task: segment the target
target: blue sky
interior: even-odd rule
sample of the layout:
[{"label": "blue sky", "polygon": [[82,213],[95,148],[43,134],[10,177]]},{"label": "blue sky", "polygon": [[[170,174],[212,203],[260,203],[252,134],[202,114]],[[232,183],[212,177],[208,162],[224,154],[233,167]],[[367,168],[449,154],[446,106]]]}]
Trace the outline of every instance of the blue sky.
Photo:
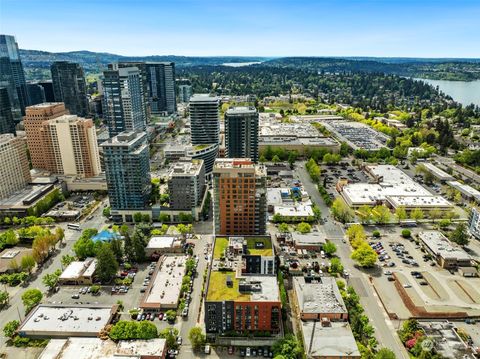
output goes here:
[{"label": "blue sky", "polygon": [[480,0],[339,0],[335,1],[311,0],[167,0],[0,0],[0,33],[16,35],[20,48],[54,51],[90,50],[128,55],[170,55],[213,56],[217,55],[256,56],[391,56],[414,57],[480,57]]}]

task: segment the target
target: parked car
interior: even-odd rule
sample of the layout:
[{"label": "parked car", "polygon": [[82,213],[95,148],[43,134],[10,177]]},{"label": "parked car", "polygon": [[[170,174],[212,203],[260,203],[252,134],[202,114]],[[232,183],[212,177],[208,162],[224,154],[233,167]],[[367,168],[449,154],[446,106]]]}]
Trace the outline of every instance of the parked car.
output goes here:
[{"label": "parked car", "polygon": [[178,336],[176,340],[177,345],[182,345],[182,337]]},{"label": "parked car", "polygon": [[79,294],[74,294],[70,297],[73,299],[79,299],[80,298]]}]

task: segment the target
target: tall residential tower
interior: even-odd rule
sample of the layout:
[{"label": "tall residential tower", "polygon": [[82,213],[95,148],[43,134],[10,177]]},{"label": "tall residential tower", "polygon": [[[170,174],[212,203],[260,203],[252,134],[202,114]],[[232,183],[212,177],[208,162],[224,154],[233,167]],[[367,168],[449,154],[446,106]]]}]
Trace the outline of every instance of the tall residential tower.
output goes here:
[{"label": "tall residential tower", "polygon": [[112,69],[104,71],[103,76],[103,92],[104,96],[103,101],[103,114],[109,130],[110,137],[113,137],[124,131],[144,131],[146,127],[147,116],[143,88],[142,76],[140,70],[136,67],[128,67],[122,68],[114,65]]},{"label": "tall residential tower", "polygon": [[225,137],[226,157],[235,158],[250,158],[253,162],[258,162],[258,142],[259,120],[259,115],[255,107],[234,107],[227,110],[225,114]]},{"label": "tall residential tower", "polygon": [[56,61],[51,66],[51,71],[55,101],[64,103],[66,108],[71,113],[83,117],[88,116],[89,112],[86,84],[83,68],[77,63],[72,63],[65,61]]}]

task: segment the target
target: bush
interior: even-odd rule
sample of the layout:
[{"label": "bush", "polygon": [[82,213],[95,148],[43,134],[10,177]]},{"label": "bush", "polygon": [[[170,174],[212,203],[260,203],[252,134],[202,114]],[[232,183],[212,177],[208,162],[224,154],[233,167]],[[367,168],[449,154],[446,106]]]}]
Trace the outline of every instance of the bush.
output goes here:
[{"label": "bush", "polygon": [[373,231],[372,235],[374,236],[372,237],[379,238],[381,236],[380,231],[376,230],[374,231]]},{"label": "bush", "polygon": [[12,338],[15,334],[15,332],[19,326],[20,324],[21,323],[17,320],[13,320],[7,323],[6,323],[3,329],[3,332],[6,338],[7,337]]},{"label": "bush", "polygon": [[401,233],[402,237],[405,238],[410,238],[411,236],[411,231],[407,229],[403,229]]}]

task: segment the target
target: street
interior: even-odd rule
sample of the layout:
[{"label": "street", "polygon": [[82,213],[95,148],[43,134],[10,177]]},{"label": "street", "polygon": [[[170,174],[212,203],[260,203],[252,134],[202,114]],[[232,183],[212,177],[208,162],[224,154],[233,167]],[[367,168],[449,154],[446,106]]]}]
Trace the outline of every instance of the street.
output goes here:
[{"label": "street", "polygon": [[354,261],[350,258],[351,250],[349,244],[343,242],[344,236],[342,225],[337,223],[331,215],[329,209],[324,203],[315,185],[311,180],[309,175],[304,167],[305,162],[297,162],[295,168],[296,177],[300,180],[312,199],[320,208],[322,212],[322,217],[326,217],[328,220],[325,224],[321,226],[328,238],[333,240],[337,247],[337,255],[340,257],[345,268],[350,274],[347,284],[352,286],[360,297],[360,301],[374,328],[376,337],[381,346],[393,350],[398,359],[408,359],[409,357],[395,331],[395,327],[388,317],[381,304],[372,286],[369,282],[367,275],[356,267]]}]

